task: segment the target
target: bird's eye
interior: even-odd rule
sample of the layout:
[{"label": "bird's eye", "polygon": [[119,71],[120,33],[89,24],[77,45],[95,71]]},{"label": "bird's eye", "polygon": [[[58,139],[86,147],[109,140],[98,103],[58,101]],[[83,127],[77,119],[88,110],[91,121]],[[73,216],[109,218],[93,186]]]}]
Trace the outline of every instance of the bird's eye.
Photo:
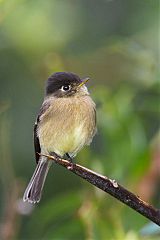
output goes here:
[{"label": "bird's eye", "polygon": [[61,87],[61,90],[64,91],[69,91],[71,89],[71,85],[65,85]]}]

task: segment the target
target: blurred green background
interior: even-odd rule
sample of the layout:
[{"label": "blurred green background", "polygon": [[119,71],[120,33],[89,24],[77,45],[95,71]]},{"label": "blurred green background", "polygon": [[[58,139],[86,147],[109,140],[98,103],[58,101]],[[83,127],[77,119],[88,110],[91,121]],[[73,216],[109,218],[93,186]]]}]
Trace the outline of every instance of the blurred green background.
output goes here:
[{"label": "blurred green background", "polygon": [[[91,146],[83,149],[76,158],[77,162],[109,177],[114,179],[158,208],[160,204],[160,131],[159,127],[160,113],[160,96],[158,63],[159,51],[158,35],[159,31],[159,0],[70,0],[66,1],[62,0],[0,0],[0,239],[6,240],[15,239],[53,239],[122,240],[159,239],[158,231],[154,230],[154,225],[146,226],[149,221],[126,206],[59,166],[55,166],[50,171],[45,186],[41,202],[35,206],[23,203],[22,198],[24,190],[33,172],[35,165],[32,136],[34,122],[43,98],[45,81],[50,74],[56,71],[73,71],[81,77],[90,77],[91,80],[88,85],[90,91],[97,104],[98,120],[98,132]],[[146,227],[142,234],[141,230],[145,225]]]}]

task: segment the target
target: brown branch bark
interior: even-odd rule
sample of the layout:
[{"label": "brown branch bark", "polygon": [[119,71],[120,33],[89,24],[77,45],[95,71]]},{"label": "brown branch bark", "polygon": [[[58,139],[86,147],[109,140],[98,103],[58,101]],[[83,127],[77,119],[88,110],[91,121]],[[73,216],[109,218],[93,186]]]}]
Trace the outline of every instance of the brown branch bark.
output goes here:
[{"label": "brown branch bark", "polygon": [[73,164],[70,162],[64,159],[57,157],[56,158],[52,156],[48,155],[42,155],[48,157],[48,159],[55,161],[58,164],[62,166],[84,179],[91,183],[93,185],[108,193],[109,194],[120,201],[136,211],[153,222],[160,226],[160,210],[155,208],[142,200],[139,196],[137,196],[123,187],[114,180],[112,180],[105,176],[99,174],[78,164]]}]

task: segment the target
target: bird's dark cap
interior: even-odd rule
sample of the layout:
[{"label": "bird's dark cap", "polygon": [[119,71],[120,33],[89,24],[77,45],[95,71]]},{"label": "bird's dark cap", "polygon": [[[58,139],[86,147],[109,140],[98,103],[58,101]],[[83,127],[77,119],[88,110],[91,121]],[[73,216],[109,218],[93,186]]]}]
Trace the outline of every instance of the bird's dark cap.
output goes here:
[{"label": "bird's dark cap", "polygon": [[48,78],[46,86],[46,95],[48,95],[53,93],[60,89],[61,86],[66,85],[77,84],[77,85],[81,83],[82,81],[79,76],[73,73],[69,72],[57,72],[53,74]]}]

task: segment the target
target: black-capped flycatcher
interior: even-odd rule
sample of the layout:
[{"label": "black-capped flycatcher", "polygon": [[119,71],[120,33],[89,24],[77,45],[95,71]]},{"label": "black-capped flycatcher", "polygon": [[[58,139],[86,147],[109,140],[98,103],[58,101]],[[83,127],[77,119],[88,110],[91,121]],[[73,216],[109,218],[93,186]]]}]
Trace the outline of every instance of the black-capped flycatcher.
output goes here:
[{"label": "black-capped flycatcher", "polygon": [[37,164],[36,168],[24,194],[23,200],[33,203],[39,202],[46,177],[49,169],[53,161],[49,160],[45,157],[38,154],[39,153],[44,154],[57,155],[61,157],[67,157],[70,161],[79,152],[84,145],[88,145],[91,143],[92,139],[96,132],[96,113],[95,104],[92,100],[85,84],[88,80],[88,78],[82,80],[75,74],[68,72],[57,72],[49,77],[47,83],[45,97],[34,127],[34,139],[35,155]]}]

